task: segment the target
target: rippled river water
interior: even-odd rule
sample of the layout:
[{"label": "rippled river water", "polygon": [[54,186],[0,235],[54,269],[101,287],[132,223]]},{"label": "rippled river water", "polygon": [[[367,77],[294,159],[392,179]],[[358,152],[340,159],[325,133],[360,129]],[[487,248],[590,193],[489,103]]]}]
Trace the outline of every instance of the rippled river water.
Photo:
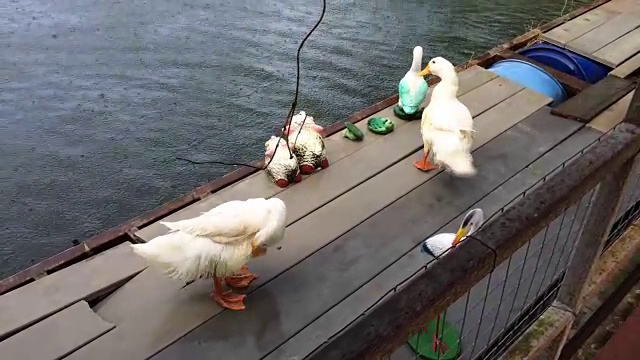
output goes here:
[{"label": "rippled river water", "polygon": [[[321,0],[138,0],[3,0],[0,7],[0,278],[69,247],[73,240],[83,240],[176,197],[233,169],[225,166],[193,166],[175,160],[175,156],[245,162],[261,158],[265,139],[277,129],[287,112],[295,86],[295,49],[321,13]],[[431,0],[362,1],[328,0],[327,17],[303,49],[300,107],[327,126],[394,93],[398,82],[410,65],[412,47],[422,45],[425,59],[440,55],[458,64],[559,14],[565,5],[564,0]],[[567,8],[578,6],[580,1],[569,1]]]}]

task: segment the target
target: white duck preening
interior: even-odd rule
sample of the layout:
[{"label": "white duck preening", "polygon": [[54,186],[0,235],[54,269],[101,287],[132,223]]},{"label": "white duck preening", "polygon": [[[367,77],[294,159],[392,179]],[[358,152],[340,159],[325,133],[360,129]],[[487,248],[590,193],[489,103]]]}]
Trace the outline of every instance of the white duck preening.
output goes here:
[{"label": "white duck preening", "polygon": [[246,264],[251,257],[258,257],[266,254],[267,248],[276,244],[284,237],[287,213],[285,203],[277,198],[255,198],[244,201],[237,200],[226,202],[195,218],[173,222],[160,222],[170,229],[169,233],[157,237],[146,243],[140,244],[132,244],[133,250],[152,264],[164,270],[169,277],[189,282],[201,278],[214,278],[214,287],[211,296],[220,306],[234,310],[242,310],[246,307],[243,302],[245,295],[233,293],[231,290],[223,291],[224,282],[232,288],[246,288],[257,276],[249,272]]},{"label": "white duck preening", "polygon": [[484,218],[483,211],[479,207],[468,212],[463,219],[462,223],[456,234],[450,233],[443,233],[432,236],[421,244],[421,252],[429,254],[435,257],[438,257],[451,247],[454,247],[467,236],[473,234],[483,224]]},{"label": "white duck preening", "polygon": [[[437,166],[443,166],[449,171],[458,176],[473,176],[476,172],[471,154],[471,148],[473,140],[473,120],[470,112],[466,106],[457,99],[458,85],[458,78],[454,66],[448,61],[441,57],[436,57],[430,61],[423,71],[418,74],[422,77],[431,73],[441,78],[441,81],[433,88],[431,100],[422,115],[421,127],[424,149],[422,159],[414,162],[414,166],[423,171],[433,170]],[[428,160],[430,152],[436,165],[432,164]]]}]

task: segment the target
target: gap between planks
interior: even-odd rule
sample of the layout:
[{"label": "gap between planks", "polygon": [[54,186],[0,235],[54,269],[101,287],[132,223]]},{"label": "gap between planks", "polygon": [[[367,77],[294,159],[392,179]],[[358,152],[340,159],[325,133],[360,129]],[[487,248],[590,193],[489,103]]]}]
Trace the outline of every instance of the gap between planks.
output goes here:
[{"label": "gap between planks", "polygon": [[639,27],[640,27],[640,16],[636,15],[623,13],[611,19],[604,24],[567,43],[566,48],[579,54],[589,57],[594,53]]},{"label": "gap between planks", "polygon": [[134,254],[127,242],[126,243],[106,251],[19,288],[0,296],[0,340],[17,332],[49,316],[64,309],[81,300],[89,300],[109,289],[113,289],[142,271],[146,266],[145,260]]},{"label": "gap between planks", "polygon": [[[424,174],[412,168],[411,163],[414,159],[406,158],[375,177],[351,190],[288,228],[281,251],[274,252],[263,259],[258,259],[250,264],[252,270],[260,275],[255,285],[263,284],[324,246],[354,226],[429,179],[436,174]],[[109,352],[124,357],[142,358],[155,353],[222,311],[206,296],[212,285],[208,282],[198,282],[178,291],[168,291],[150,303],[133,308],[142,310],[129,313],[127,309],[131,301],[135,301],[137,278],[133,280],[115,294],[110,303],[105,303],[98,313],[106,319],[110,319],[107,313],[128,312],[119,316],[125,320],[115,330],[74,354],[70,359],[82,359],[87,356]],[[504,86],[515,86],[515,93],[477,118],[478,128],[474,148],[481,146],[552,100],[540,94],[520,88],[507,81]],[[416,156],[421,143],[417,122],[411,122],[404,127],[414,126],[411,155]],[[474,96],[486,99],[500,92],[478,88]],[[374,197],[366,195],[376,190],[380,193],[380,186],[384,186],[384,193]],[[138,334],[148,334],[153,329],[152,334],[142,337]],[[412,174],[407,177],[398,174]]]},{"label": "gap between planks", "polygon": [[542,40],[564,48],[565,45],[571,41],[600,26],[619,14],[620,12],[611,9],[610,1],[608,2],[555,28],[543,34],[541,38]]},{"label": "gap between planks", "polygon": [[586,125],[589,127],[604,133],[608,132],[621,122],[623,121],[635,90],[628,94],[601,113]]},{"label": "gap between planks", "polygon": [[5,340],[0,343],[0,353],[3,360],[59,360],[116,327],[114,324],[105,321],[93,312],[86,301],[80,301]]},{"label": "gap between planks", "polygon": [[640,68],[640,53],[635,55],[635,56],[621,64],[609,73],[609,75],[616,76],[620,78],[626,78],[635,73],[637,73]]}]

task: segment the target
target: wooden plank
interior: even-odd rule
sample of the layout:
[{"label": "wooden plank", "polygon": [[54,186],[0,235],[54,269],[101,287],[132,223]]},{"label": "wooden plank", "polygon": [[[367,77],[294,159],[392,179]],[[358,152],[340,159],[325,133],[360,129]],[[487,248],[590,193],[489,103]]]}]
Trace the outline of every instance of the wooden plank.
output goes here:
[{"label": "wooden plank", "polygon": [[636,0],[612,0],[604,5],[607,10],[616,11],[621,13],[636,14],[640,15],[640,3]]},{"label": "wooden plank", "polygon": [[636,14],[629,14],[623,13],[613,18],[604,24],[571,41],[566,44],[566,48],[573,51],[588,57],[592,54],[640,26],[640,17]]},{"label": "wooden plank", "polygon": [[106,291],[115,288],[141,271],[146,267],[144,260],[134,254],[128,244],[123,244],[84,261],[54,273],[8,293],[0,296],[0,340],[9,336],[52,314],[61,310],[81,300],[89,300]]},{"label": "wooden plank", "polygon": [[[244,199],[254,197],[270,197],[277,194],[288,206],[292,206],[285,198],[299,197],[299,201],[304,201],[305,209],[295,210],[288,209],[290,223],[295,220],[292,216],[304,216],[311,210],[322,205],[322,200],[303,199],[302,193],[309,195],[315,194],[335,196],[330,194],[338,193],[347,189],[349,184],[342,184],[337,187],[327,178],[335,179],[345,177],[344,172],[354,174],[354,181],[358,183],[373,175],[375,171],[383,169],[389,161],[393,162],[409,153],[403,148],[395,146],[396,142],[403,143],[399,139],[415,131],[416,122],[412,122],[411,130],[403,130],[410,123],[396,118],[393,114],[392,106],[374,115],[392,118],[396,125],[394,132],[388,136],[376,135],[366,129],[366,119],[358,124],[366,134],[365,139],[361,142],[353,142],[342,138],[339,133],[326,140],[327,151],[344,155],[336,161],[329,157],[333,164],[328,168],[312,175],[301,183],[283,190],[272,184],[263,172],[259,172],[251,177],[200,201],[176,213],[167,217],[162,221],[176,221],[193,217],[227,201]],[[460,73],[460,88],[461,98],[464,99],[464,95],[496,78],[495,74],[476,66]],[[135,233],[137,236],[147,241],[165,233],[168,229],[157,222]],[[476,114],[487,109],[483,105],[504,99],[503,91],[495,96],[481,103],[476,109]],[[325,187],[333,187],[329,193],[324,193],[322,188],[318,188],[319,184]],[[373,167],[367,165],[375,160],[377,166]],[[362,172],[357,166],[366,167]],[[379,158],[377,154],[382,154],[387,156]],[[366,152],[358,151],[367,148]]]},{"label": "wooden plank", "polygon": [[635,73],[637,73],[640,68],[640,53],[630,59],[626,61],[617,67],[608,74],[613,75],[622,78],[626,78]]},{"label": "wooden plank", "polygon": [[632,57],[640,52],[640,28],[637,28],[600,49],[591,54],[591,58],[611,67],[614,68],[628,59]]},{"label": "wooden plank", "polygon": [[[387,169],[383,172],[346,193],[288,227],[281,250],[272,252],[266,257],[252,260],[250,268],[260,276],[252,286],[260,286],[346,232],[356,224],[364,220],[435,175],[414,171],[411,165],[414,159],[406,158]],[[83,359],[89,356],[97,360],[96,354],[106,353],[129,358],[143,358],[160,350],[222,311],[208,298],[211,282],[196,282],[179,291],[172,292],[168,295],[159,295],[156,300],[147,304],[143,309],[129,312],[126,299],[135,297],[136,289],[128,284],[120,290],[128,289],[128,296],[122,296],[119,302],[112,307],[127,315],[120,316],[128,320],[121,323],[116,321],[118,328],[75,353],[70,359]],[[552,100],[538,93],[524,89],[477,117],[477,130],[474,148],[478,148]],[[504,92],[511,82],[500,78],[499,87],[484,85],[465,95],[470,108],[476,107],[491,98],[489,94]],[[421,147],[418,122],[411,122],[402,129],[414,128],[409,143],[413,144],[412,155]],[[141,337],[133,335],[147,333],[153,330],[154,337]],[[99,313],[107,319],[112,319],[106,315]]]},{"label": "wooden plank", "polygon": [[618,14],[617,12],[606,9],[605,4],[566,23],[553,29],[542,35],[542,40],[564,47],[569,42],[604,24]]},{"label": "wooden plank", "polygon": [[586,123],[592,120],[606,109],[619,100],[632,90],[635,84],[631,81],[612,76],[607,76],[602,80],[561,104],[552,110],[553,114]]},{"label": "wooden plank", "polygon": [[61,359],[74,351],[113,329],[115,325],[104,321],[92,311],[87,302],[81,301],[69,307],[24,330],[0,343],[0,352],[3,360],[56,360]]},{"label": "wooden plank", "polygon": [[[501,185],[578,128],[579,124],[555,118],[537,116],[505,132],[473,153],[480,173],[472,179],[454,178],[444,173],[439,174],[351,230],[249,296],[247,311],[240,315],[226,310],[154,357],[155,360],[174,359],[178,355],[196,360],[213,353],[221,357],[256,359],[266,355],[355,291],[430,235],[462,213],[470,206]],[[424,256],[412,257],[424,266]],[[346,315],[352,319],[360,316],[356,311]],[[329,337],[316,339],[321,342]],[[516,196],[515,191],[508,199]]]},{"label": "wooden plank", "polygon": [[621,122],[622,122],[624,118],[634,92],[632,91],[600,114],[587,124],[587,126],[605,133],[612,129]]}]

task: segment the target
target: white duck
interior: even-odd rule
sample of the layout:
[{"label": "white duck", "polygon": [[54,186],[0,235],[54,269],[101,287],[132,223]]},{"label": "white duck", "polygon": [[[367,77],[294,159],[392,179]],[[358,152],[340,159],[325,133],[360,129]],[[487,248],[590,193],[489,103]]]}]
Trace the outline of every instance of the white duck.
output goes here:
[{"label": "white duck", "polygon": [[234,288],[247,287],[257,276],[249,272],[246,264],[251,257],[258,257],[266,254],[267,248],[283,240],[286,224],[286,206],[283,201],[277,198],[255,198],[244,201],[235,200],[224,203],[195,218],[174,222],[160,222],[170,229],[169,233],[157,237],[146,243],[131,245],[134,251],[151,263],[163,269],[168,276],[188,282],[201,278],[214,278],[214,287],[211,296],[220,306],[234,310],[242,310],[246,307],[243,302],[245,296],[231,291],[222,292],[224,283]]},{"label": "white duck", "polygon": [[[422,115],[421,127],[424,149],[422,160],[414,162],[414,166],[423,171],[435,170],[436,166],[443,166],[449,171],[459,176],[473,176],[476,172],[471,154],[471,147],[473,140],[473,120],[469,109],[457,99],[458,85],[458,78],[454,66],[448,61],[441,57],[436,57],[430,61],[423,71],[418,74],[422,76],[432,73],[442,79],[434,88],[430,102]],[[427,159],[431,152],[436,165],[432,164]]]},{"label": "white duck", "polygon": [[455,246],[467,236],[472,234],[483,224],[484,218],[483,211],[479,207],[468,212],[463,219],[462,223],[456,234],[450,233],[442,233],[434,235],[422,243],[421,248],[421,252],[437,257],[444,253],[448,249]]}]

